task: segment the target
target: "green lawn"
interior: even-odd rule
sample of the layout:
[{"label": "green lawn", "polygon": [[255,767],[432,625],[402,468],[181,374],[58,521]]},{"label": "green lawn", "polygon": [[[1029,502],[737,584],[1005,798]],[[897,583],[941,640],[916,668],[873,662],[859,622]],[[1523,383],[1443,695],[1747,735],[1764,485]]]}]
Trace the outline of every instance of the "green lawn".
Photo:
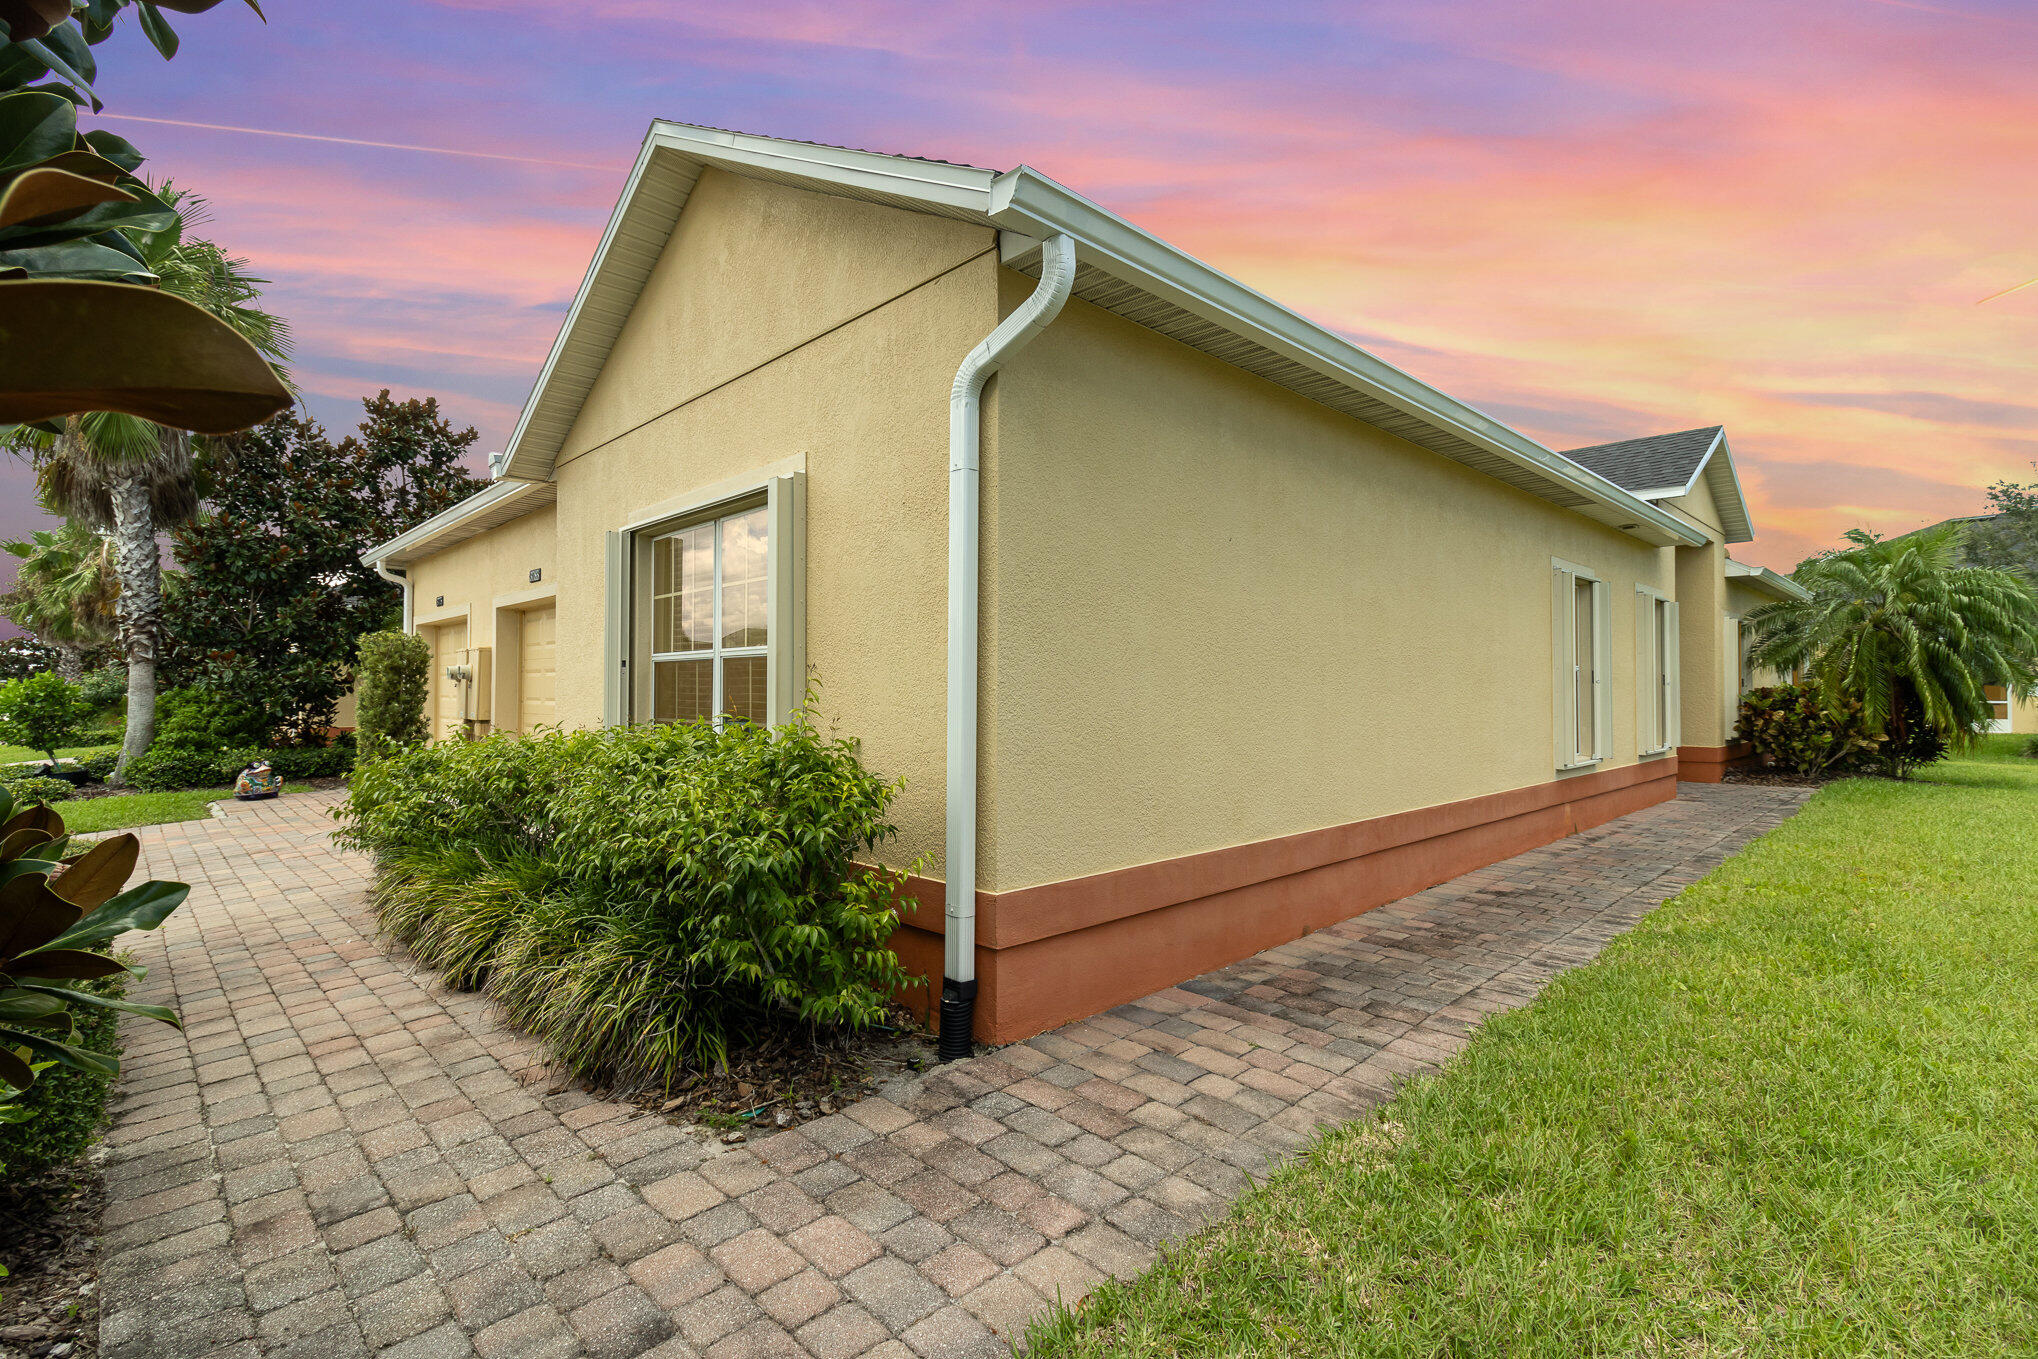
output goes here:
[{"label": "green lawn", "polygon": [[[0,766],[31,761],[42,764],[48,760],[46,752],[25,747],[0,744]],[[59,746],[57,752],[60,758],[73,758],[96,752],[118,752],[118,744],[95,743],[75,746]]]},{"label": "green lawn", "polygon": [[1495,1019],[1442,1076],[1412,1084],[1371,1122],[1335,1132],[1137,1283],[1103,1287],[1079,1310],[1036,1327],[1032,1355],[1492,1356],[1991,1355],[2038,1352],[2038,763],[2012,754],[2026,737],[2000,737],[1976,756],[1935,766],[1913,785],[1855,779],[1824,788],[1798,816],[1679,897],[1525,1010]]},{"label": "green lawn", "polygon": [[[120,796],[67,801],[55,804],[72,834],[94,834],[107,831],[204,818],[208,815],[208,804],[232,797],[232,788],[213,788],[154,793],[139,793]],[[302,792],[311,789],[307,783],[285,784],[284,792]]]}]

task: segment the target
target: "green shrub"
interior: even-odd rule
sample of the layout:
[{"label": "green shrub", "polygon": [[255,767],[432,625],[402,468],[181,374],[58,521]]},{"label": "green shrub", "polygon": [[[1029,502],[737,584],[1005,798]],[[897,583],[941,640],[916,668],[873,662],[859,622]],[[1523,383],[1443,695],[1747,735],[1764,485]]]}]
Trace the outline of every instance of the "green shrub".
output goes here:
[{"label": "green shrub", "polygon": [[353,768],[355,759],[355,744],[351,736],[343,735],[324,747],[285,747],[264,752],[275,772],[287,780],[294,781],[343,776]]},{"label": "green shrub", "polygon": [[429,736],[424,713],[430,685],[430,648],[421,636],[386,630],[361,637],[357,673],[357,731],[362,758],[373,758],[397,748],[422,744]]},{"label": "green shrub", "polygon": [[38,802],[51,803],[65,800],[74,795],[74,786],[66,780],[35,775],[6,779],[6,786],[18,802],[25,804]]},{"label": "green shrub", "polygon": [[2038,759],[2038,735],[2034,735],[2026,738],[2020,753],[2027,758]]},{"label": "green shrub", "polygon": [[[44,1069],[33,1085],[11,1098],[10,1105],[24,1116],[0,1121],[0,1171],[12,1177],[25,1177],[66,1164],[80,1156],[91,1144],[104,1121],[106,1103],[113,1081],[112,1073],[54,1064]],[[74,1045],[108,1057],[119,1056],[118,1011],[81,1005],[76,1012]],[[125,994],[126,973],[72,984],[76,991],[117,998]]]},{"label": "green shrub", "polygon": [[887,943],[896,925],[898,874],[856,864],[895,832],[886,815],[898,788],[861,767],[850,742],[826,738],[804,717],[784,727],[655,725],[399,747],[356,768],[341,837],[378,857],[377,910],[384,929],[459,985],[480,987],[565,1063],[595,1079],[670,1086],[684,1070],[725,1062],[731,1046],[768,1028],[854,1029],[880,1022],[908,976]]},{"label": "green shrub", "polygon": [[144,792],[160,792],[191,788],[221,786],[222,780],[220,772],[223,752],[215,748],[159,740],[147,750],[129,762],[123,776],[131,786]]},{"label": "green shrub", "polygon": [[158,697],[156,742],[200,747],[217,751],[225,748],[266,745],[270,738],[263,715],[257,708],[231,695],[199,686],[187,686],[163,691]]},{"label": "green shrub", "polygon": [[87,751],[76,757],[77,763],[97,780],[103,780],[108,777],[118,762],[120,751],[118,744]]},{"label": "green shrub", "polygon": [[77,685],[80,698],[95,715],[121,709],[126,699],[128,679],[125,665],[111,664],[86,672]]},{"label": "green shrub", "polygon": [[90,716],[75,687],[52,672],[44,672],[0,684],[0,740],[42,751],[53,761],[57,746],[66,744]]},{"label": "green shrub", "polygon": [[1749,743],[1760,763],[1807,777],[1854,767],[1873,755],[1878,741],[1864,727],[1857,704],[1836,712],[1825,705],[1814,685],[1790,684],[1753,689],[1743,696],[1735,739]]}]

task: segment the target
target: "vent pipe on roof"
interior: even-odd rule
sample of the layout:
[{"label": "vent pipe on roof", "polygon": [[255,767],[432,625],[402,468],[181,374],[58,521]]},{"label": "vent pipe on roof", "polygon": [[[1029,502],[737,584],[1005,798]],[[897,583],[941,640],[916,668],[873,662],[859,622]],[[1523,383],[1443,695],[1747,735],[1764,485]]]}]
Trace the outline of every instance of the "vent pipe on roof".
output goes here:
[{"label": "vent pipe on roof", "polygon": [[1040,281],[1033,293],[962,361],[951,390],[949,542],[944,975],[939,1017],[938,1056],[943,1062],[970,1056],[976,992],[975,954],[977,803],[980,502],[979,465],[981,400],[986,384],[1007,356],[1023,347],[1055,319],[1070,294],[1075,274],[1075,244],[1067,234],[1058,234],[1042,243]]}]

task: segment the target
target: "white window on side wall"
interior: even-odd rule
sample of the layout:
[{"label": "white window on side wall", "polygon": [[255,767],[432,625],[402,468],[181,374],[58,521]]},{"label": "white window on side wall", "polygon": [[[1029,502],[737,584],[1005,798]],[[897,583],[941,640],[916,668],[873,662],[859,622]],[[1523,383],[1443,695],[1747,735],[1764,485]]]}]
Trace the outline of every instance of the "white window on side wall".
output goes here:
[{"label": "white window on side wall", "polygon": [[787,719],[804,697],[803,583],[798,548],[802,530],[799,497],[803,476],[774,477],[755,489],[609,534],[609,681],[604,707],[607,722],[677,722],[704,718],[776,724]]},{"label": "white window on side wall", "polygon": [[1644,756],[1664,753],[1678,745],[1681,701],[1677,603],[1650,586],[1636,586],[1636,704],[1639,753]]},{"label": "white window on side wall", "polygon": [[1586,767],[1604,758],[1610,745],[1608,692],[1611,628],[1605,582],[1587,568],[1553,558],[1553,616],[1556,764],[1559,770]]}]

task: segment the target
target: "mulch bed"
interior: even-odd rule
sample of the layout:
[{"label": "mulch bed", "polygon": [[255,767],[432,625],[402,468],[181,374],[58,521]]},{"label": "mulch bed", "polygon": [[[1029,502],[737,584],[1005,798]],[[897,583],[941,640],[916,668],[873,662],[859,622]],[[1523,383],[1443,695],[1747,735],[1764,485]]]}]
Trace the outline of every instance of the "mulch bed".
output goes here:
[{"label": "mulch bed", "polygon": [[714,1136],[727,1143],[742,1142],[835,1113],[898,1076],[925,1069],[936,1061],[934,1036],[902,1010],[892,1027],[818,1042],[788,1034],[732,1056],[728,1071],[691,1074],[671,1091],[610,1092],[606,1095],[663,1114],[671,1123],[695,1125],[703,1138]]},{"label": "mulch bed", "polygon": [[103,1181],[89,1157],[77,1164],[19,1184],[0,1184],[0,1261],[11,1276],[0,1280],[0,1359],[77,1359],[98,1354],[98,1260],[95,1239],[105,1200]]},{"label": "mulch bed", "polygon": [[1808,777],[1791,771],[1750,766],[1729,766],[1724,772],[1723,781],[1729,783],[1797,787],[1818,787],[1840,779],[1860,776],[1857,771]]}]

